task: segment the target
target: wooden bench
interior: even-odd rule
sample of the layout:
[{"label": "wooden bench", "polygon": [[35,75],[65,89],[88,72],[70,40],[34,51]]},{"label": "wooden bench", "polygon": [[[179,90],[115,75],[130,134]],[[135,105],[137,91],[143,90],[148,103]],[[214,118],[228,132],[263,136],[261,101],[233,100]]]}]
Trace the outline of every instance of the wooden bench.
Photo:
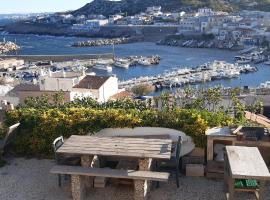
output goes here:
[{"label": "wooden bench", "polygon": [[71,183],[73,199],[76,200],[80,199],[80,200],[84,198],[85,192],[85,186],[84,181],[83,181],[85,176],[96,177],[116,178],[121,179],[145,180],[156,181],[161,181],[165,182],[168,181],[169,177],[169,173],[161,172],[143,171],[127,170],[119,169],[121,170],[116,169],[102,168],[90,168],[78,166],[56,165],[50,170],[50,173],[56,174],[60,174],[71,175]]}]

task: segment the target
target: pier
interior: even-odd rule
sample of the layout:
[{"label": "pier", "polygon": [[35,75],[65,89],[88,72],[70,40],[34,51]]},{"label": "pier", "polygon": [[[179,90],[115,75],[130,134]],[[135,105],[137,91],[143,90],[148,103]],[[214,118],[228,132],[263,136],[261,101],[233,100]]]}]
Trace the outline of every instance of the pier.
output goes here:
[{"label": "pier", "polygon": [[81,60],[100,59],[113,59],[114,57],[115,56],[111,53],[108,53],[104,54],[73,54],[67,55],[69,54],[63,55],[2,55],[1,54],[0,59],[4,59],[11,58],[21,59],[25,60],[25,62],[47,61],[60,62],[75,60]]}]

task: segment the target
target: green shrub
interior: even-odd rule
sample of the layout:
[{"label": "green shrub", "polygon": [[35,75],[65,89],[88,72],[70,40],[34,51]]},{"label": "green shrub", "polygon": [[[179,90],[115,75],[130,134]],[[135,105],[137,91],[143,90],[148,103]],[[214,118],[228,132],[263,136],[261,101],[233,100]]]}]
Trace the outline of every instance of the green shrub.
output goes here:
[{"label": "green shrub", "polygon": [[193,138],[196,145],[203,148],[206,144],[205,130],[209,127],[232,124],[234,120],[222,113],[216,113],[191,109],[183,109],[177,108],[170,110],[165,110],[161,111],[153,109],[142,109],[142,110],[134,108],[129,109],[117,108],[105,108],[77,107],[71,107],[70,105],[65,107],[45,108],[40,109],[36,108],[22,107],[7,113],[5,124],[10,125],[18,121],[21,121],[21,127],[12,146],[14,151],[17,155],[24,156],[49,157],[52,155],[52,150],[51,145],[53,140],[57,137],[61,135],[67,138],[73,135],[84,135],[89,133],[93,134],[104,128],[131,127],[129,128],[146,126],[155,127],[163,127],[170,128],[182,131]]}]

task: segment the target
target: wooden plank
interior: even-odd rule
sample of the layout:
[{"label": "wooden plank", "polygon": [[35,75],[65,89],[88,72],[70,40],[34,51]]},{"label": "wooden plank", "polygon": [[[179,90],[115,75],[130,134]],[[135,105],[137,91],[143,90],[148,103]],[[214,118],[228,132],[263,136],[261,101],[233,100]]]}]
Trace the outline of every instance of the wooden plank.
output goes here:
[{"label": "wooden plank", "polygon": [[110,137],[104,137],[82,136],[76,136],[72,135],[57,151],[57,153],[65,154],[86,155],[119,156],[130,157],[145,158],[166,159],[170,159],[171,153],[172,140],[156,139],[134,138]]},{"label": "wooden plank", "polygon": [[122,157],[139,158],[146,158],[163,159],[170,159],[170,155],[168,154],[158,154],[140,153],[133,153],[124,151],[120,152],[100,151],[88,151],[87,149],[85,150],[82,149],[76,150],[73,149],[73,150],[63,152],[59,151],[58,153],[60,153],[68,155],[90,155],[107,156],[117,156]]},{"label": "wooden plank", "polygon": [[268,169],[257,147],[250,147],[230,146],[226,146],[226,151],[230,168],[231,172],[232,178],[237,179],[253,179],[266,180],[270,180],[270,174]]},{"label": "wooden plank", "polygon": [[59,152],[64,151],[68,151],[74,149],[82,149],[86,150],[86,149],[90,151],[97,151],[101,150],[105,152],[107,151],[111,152],[115,151],[116,152],[122,151],[131,152],[145,153],[154,154],[170,154],[170,152],[169,148],[164,148],[160,147],[159,149],[154,150],[142,149],[126,147],[126,148],[119,146],[121,147],[112,147],[114,146],[106,147],[102,146],[98,147],[94,146],[82,146],[64,145],[61,150],[57,151]]},{"label": "wooden plank", "polygon": [[152,151],[156,151],[161,149],[167,149],[171,146],[169,145],[158,145],[152,146],[154,145],[145,146],[145,144],[141,145],[143,144],[138,145],[136,144],[125,144],[115,145],[115,143],[111,144],[102,144],[98,145],[95,143],[89,142],[88,144],[87,142],[83,143],[78,143],[72,142],[74,143],[66,142],[64,145],[64,147],[70,147],[68,146],[76,147],[80,147],[82,146],[90,148],[110,148],[111,150],[112,146],[114,148],[125,148],[134,149],[134,150],[143,148],[145,150]]},{"label": "wooden plank", "polygon": [[236,134],[244,127],[240,125],[241,126],[238,126],[232,133],[232,134]]},{"label": "wooden plank", "polygon": [[165,143],[171,143],[171,139],[160,139],[142,138],[138,138],[120,137],[103,137],[89,136],[85,136],[73,135],[68,139],[76,139],[76,141],[81,140],[83,141],[87,140],[98,141],[111,142],[109,141],[126,142],[124,141],[130,142],[145,143],[145,142],[150,143],[164,144]]},{"label": "wooden plank", "polygon": [[118,178],[128,179],[145,180],[164,181],[168,181],[169,175],[169,173],[161,172],[142,171],[128,170],[120,170],[104,168],[89,168],[78,166],[77,166],[56,165],[50,170],[50,173],[57,174],[67,174],[72,175],[91,176],[97,177]]},{"label": "wooden plank", "polygon": [[254,121],[258,123],[267,127],[270,127],[270,120],[268,118],[257,115],[253,113],[249,112],[246,111],[245,114],[246,119],[248,119],[252,121]]}]

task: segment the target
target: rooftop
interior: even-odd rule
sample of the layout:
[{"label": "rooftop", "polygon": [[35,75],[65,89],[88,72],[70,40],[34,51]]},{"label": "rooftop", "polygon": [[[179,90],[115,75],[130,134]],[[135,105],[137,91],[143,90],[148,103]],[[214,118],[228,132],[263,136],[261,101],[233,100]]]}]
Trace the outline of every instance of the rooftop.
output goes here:
[{"label": "rooftop", "polygon": [[88,75],[84,77],[78,84],[73,87],[73,88],[88,89],[98,89],[111,77],[107,76],[92,76]]}]

